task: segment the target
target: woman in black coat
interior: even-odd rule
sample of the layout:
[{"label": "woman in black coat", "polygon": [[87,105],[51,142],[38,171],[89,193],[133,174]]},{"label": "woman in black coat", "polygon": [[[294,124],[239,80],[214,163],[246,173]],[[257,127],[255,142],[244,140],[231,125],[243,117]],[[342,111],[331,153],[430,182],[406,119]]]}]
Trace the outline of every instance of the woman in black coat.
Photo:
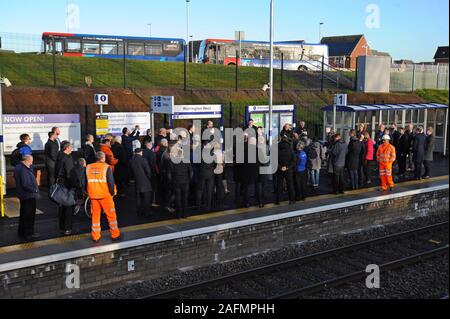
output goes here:
[{"label": "woman in black coat", "polygon": [[362,159],[364,159],[365,149],[364,144],[356,136],[352,136],[351,140],[348,147],[347,163],[347,167],[349,171],[351,179],[353,191],[359,188],[359,171],[362,163]]},{"label": "woman in black coat", "polygon": [[250,207],[249,190],[252,188],[256,189],[255,188],[256,183],[258,182],[259,170],[259,165],[257,159],[257,145],[255,137],[250,137],[248,142],[245,143],[244,154],[244,163],[242,167],[242,173],[241,178],[242,188],[243,204],[245,208]]},{"label": "woman in black coat", "polygon": [[[56,174],[57,180],[61,183],[68,189],[72,189],[71,176],[72,169],[74,168],[74,161],[71,155],[73,150],[71,143],[65,141],[61,143],[61,150],[58,154],[56,165]],[[73,214],[75,206],[59,206],[58,212],[59,216],[59,224],[60,230],[63,235],[68,236],[72,235],[73,221]]]}]

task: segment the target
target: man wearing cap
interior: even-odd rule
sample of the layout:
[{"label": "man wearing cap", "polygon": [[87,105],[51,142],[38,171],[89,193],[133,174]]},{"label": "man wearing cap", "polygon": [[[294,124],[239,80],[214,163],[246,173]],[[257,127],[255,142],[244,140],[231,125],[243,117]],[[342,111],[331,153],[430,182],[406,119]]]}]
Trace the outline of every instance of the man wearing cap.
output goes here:
[{"label": "man wearing cap", "polygon": [[379,164],[379,169],[381,181],[381,187],[380,191],[387,191],[389,186],[390,191],[392,191],[394,187],[394,183],[392,175],[393,164],[396,160],[396,151],[394,146],[389,143],[391,139],[389,135],[384,135],[382,139],[383,143],[379,147],[377,153],[377,160]]}]

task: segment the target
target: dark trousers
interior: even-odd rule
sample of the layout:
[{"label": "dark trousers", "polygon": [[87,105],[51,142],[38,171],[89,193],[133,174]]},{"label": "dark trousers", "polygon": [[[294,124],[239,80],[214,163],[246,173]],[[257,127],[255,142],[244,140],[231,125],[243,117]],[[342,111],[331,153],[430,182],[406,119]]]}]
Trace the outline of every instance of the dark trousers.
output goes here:
[{"label": "dark trousers", "polygon": [[354,190],[359,188],[359,177],[358,170],[350,170],[349,173],[350,173],[350,177],[352,185],[352,189],[354,189]]},{"label": "dark trousers", "polygon": [[202,205],[202,198],[206,199],[205,200],[205,205],[204,205],[207,210],[211,210],[212,200],[212,195],[214,187],[215,180],[214,176],[210,176],[212,177],[206,177],[200,178],[197,186],[196,197],[196,205],[199,209]]},{"label": "dark trousers", "polygon": [[268,175],[260,175],[256,184],[256,197],[259,205],[264,205],[265,203],[265,195],[264,195],[266,183],[268,179]]},{"label": "dark trousers", "polygon": [[47,171],[47,187],[49,188],[55,184],[56,180],[55,170],[55,166],[51,166],[47,165],[46,167]]},{"label": "dark trousers", "polygon": [[59,227],[61,231],[72,231],[73,225],[73,219],[74,207],[72,206],[60,206],[59,209]]},{"label": "dark trousers", "polygon": [[186,216],[187,206],[188,208],[189,192],[189,183],[185,183],[181,184],[177,183],[178,184],[174,184],[175,204],[176,205],[177,217],[185,218],[184,217]]},{"label": "dark trousers", "polygon": [[293,178],[294,180],[293,172],[290,170],[284,172],[280,170],[277,174],[277,200],[278,204],[281,200],[284,186],[283,184],[285,180],[286,182],[288,191],[289,199],[290,203],[295,201],[295,188]]},{"label": "dark trousers", "polygon": [[298,201],[305,200],[307,196],[307,189],[308,175],[306,170],[303,172],[296,172],[295,175],[295,182],[296,200]]},{"label": "dark trousers", "polygon": [[215,205],[216,207],[220,207],[223,203],[224,198],[225,194],[225,190],[224,188],[223,181],[224,179],[223,174],[218,174],[220,175],[215,175]]},{"label": "dark trousers", "polygon": [[335,194],[336,193],[344,193],[345,187],[345,168],[343,167],[334,167],[334,185],[333,185]]},{"label": "dark trousers", "polygon": [[26,200],[20,200],[20,208],[19,227],[18,232],[19,236],[30,236],[34,234],[34,227],[36,211],[36,199],[28,199]]},{"label": "dark trousers", "polygon": [[[244,183],[242,184],[241,185],[241,189],[242,193],[243,201],[244,206],[250,206],[250,195],[249,193],[250,189],[254,188],[255,190],[255,186],[254,184],[250,184]],[[253,185],[254,187],[251,186]]]},{"label": "dark trousers", "polygon": [[414,162],[415,172],[415,178],[417,179],[421,179],[422,177],[422,168],[423,162],[414,161],[416,162]]},{"label": "dark trousers", "polygon": [[431,175],[431,166],[433,161],[424,161],[424,165],[425,169],[424,177],[430,177]]},{"label": "dark trousers", "polygon": [[138,216],[143,216],[150,212],[150,207],[152,203],[152,192],[139,192],[136,197],[136,209]]},{"label": "dark trousers", "polygon": [[399,175],[404,175],[406,174],[407,162],[407,156],[405,155],[399,155],[398,157]]}]

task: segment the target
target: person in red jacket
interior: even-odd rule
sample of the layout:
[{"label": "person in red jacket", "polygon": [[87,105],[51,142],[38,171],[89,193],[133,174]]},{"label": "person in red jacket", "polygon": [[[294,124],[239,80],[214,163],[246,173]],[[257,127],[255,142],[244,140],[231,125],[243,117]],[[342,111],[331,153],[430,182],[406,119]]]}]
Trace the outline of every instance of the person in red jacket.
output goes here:
[{"label": "person in red jacket", "polygon": [[371,178],[371,170],[372,164],[374,160],[375,144],[374,140],[371,138],[370,134],[366,131],[363,133],[364,137],[365,150],[366,152],[365,159],[363,163],[363,170],[366,182],[366,184],[370,185],[372,183]]},{"label": "person in red jacket", "polygon": [[112,139],[110,137],[106,137],[102,142],[102,144],[100,144],[100,151],[104,153],[106,157],[106,163],[110,165],[111,168],[113,173],[114,173],[115,167],[119,162],[119,160],[115,158],[111,148]]}]

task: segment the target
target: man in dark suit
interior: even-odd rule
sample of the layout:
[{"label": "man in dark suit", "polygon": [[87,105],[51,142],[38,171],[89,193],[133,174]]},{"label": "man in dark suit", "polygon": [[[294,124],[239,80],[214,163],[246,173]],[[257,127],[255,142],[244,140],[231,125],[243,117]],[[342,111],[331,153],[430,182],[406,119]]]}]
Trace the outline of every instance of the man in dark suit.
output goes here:
[{"label": "man in dark suit", "polygon": [[33,165],[33,155],[26,155],[20,163],[15,168],[14,173],[14,177],[16,184],[17,195],[18,195],[20,202],[20,210],[19,227],[18,232],[19,236],[25,238],[26,241],[32,241],[37,239],[41,236],[34,232],[34,228],[36,211],[36,201],[39,197],[39,189],[34,174],[32,165]]},{"label": "man in dark suit", "polygon": [[147,160],[143,156],[143,150],[139,148],[135,150],[135,155],[133,159],[129,162],[130,169],[134,177],[136,189],[137,199],[136,203],[137,207],[137,212],[138,216],[144,216],[150,211],[151,201],[151,194],[152,190],[151,179],[152,179],[151,170]]},{"label": "man in dark suit", "polygon": [[422,179],[422,168],[425,158],[426,138],[423,127],[419,127],[416,131],[416,134],[414,138],[413,149],[413,156],[415,171],[415,177],[418,181]]},{"label": "man in dark suit", "polygon": [[430,172],[432,163],[434,159],[435,144],[434,129],[430,126],[427,130],[426,140],[425,147],[425,158],[424,162],[425,172],[423,178],[425,179],[429,179],[430,177]]},{"label": "man in dark suit", "polygon": [[49,139],[45,145],[45,161],[47,172],[47,185],[49,188],[54,185],[56,180],[55,175],[56,162],[58,157],[59,147],[58,143],[56,140],[56,134],[52,132],[49,132],[48,135]]}]

